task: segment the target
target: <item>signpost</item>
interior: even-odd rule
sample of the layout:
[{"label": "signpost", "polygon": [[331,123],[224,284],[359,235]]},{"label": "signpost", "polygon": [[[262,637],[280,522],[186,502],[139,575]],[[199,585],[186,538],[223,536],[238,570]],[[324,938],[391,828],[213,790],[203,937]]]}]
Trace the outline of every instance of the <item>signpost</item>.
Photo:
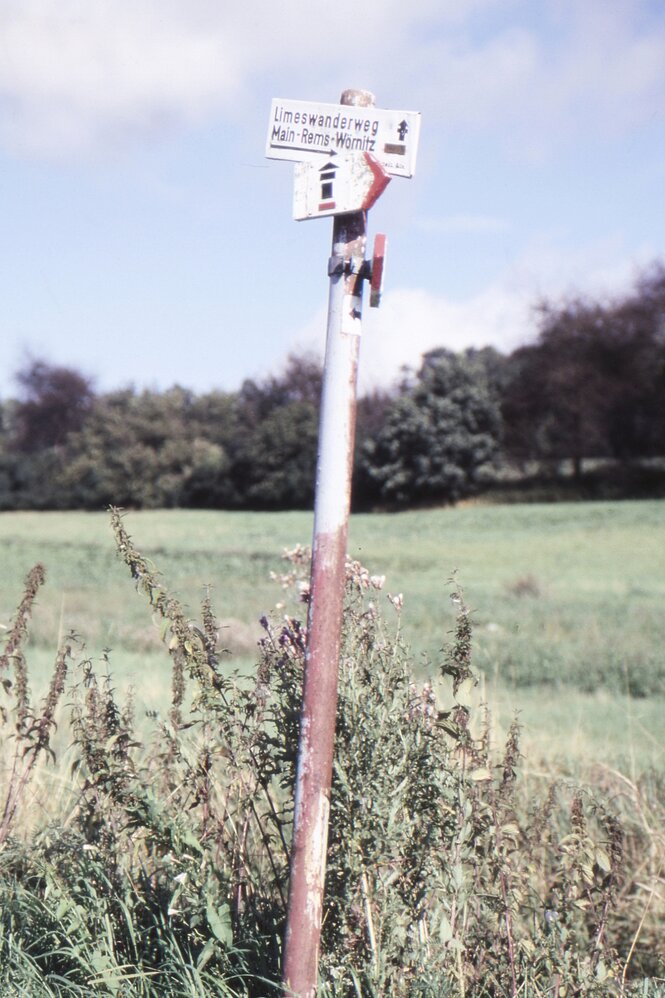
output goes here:
[{"label": "signpost", "polygon": [[417,112],[381,109],[370,105],[354,105],[305,102],[275,98],[272,102],[266,145],[266,157],[300,162],[312,159],[330,158],[331,152],[346,153],[370,153],[380,161],[389,174],[411,178],[415,170],[421,115]]},{"label": "signpost", "polygon": [[386,188],[391,175],[411,177],[415,164],[421,115],[375,108],[373,95],[366,91],[345,90],[339,105],[275,99],[272,103],[266,146],[267,157],[295,161],[294,213],[296,220],[334,215],[332,251],[328,266],[330,281],[327,335],[319,434],[310,592],[298,757],[287,921],[283,951],[283,981],[286,995],[296,998],[314,998],[317,984],[337,701],[337,691],[356,413],[356,389],[364,280],[371,281],[371,306],[379,305],[383,282],[386,236],[376,237],[372,264],[365,260],[367,211]]}]

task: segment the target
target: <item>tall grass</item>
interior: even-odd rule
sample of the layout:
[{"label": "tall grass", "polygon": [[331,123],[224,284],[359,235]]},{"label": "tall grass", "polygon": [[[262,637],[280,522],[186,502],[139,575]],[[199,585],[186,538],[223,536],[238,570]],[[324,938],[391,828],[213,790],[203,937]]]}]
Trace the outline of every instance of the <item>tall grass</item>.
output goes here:
[{"label": "tall grass", "polygon": [[[251,677],[235,677],[225,667],[211,601],[206,596],[194,620],[149,560],[136,548],[117,512],[113,517],[117,550],[160,633],[169,662],[170,690],[165,707],[138,724],[133,701],[117,696],[107,657],[97,666],[78,651],[75,635],[64,637],[49,684],[35,696],[29,670],[28,626],[44,579],[41,568],[29,574],[23,598],[8,631],[2,658],[4,757],[0,862],[0,981],[6,995],[277,995],[291,832],[293,782],[305,636],[297,585],[302,552],[288,571],[280,612],[263,618],[257,666]],[[491,718],[473,706],[472,621],[461,592],[453,586],[455,618],[450,644],[427,665],[439,688],[419,678],[402,637],[401,599],[386,600],[378,582],[358,562],[349,561],[320,988],[321,995],[494,995],[657,995],[664,969],[659,944],[665,905],[663,879],[665,787],[655,776],[634,781],[606,769],[599,787],[535,776],[521,780],[520,728],[512,724],[503,745],[493,747]]]}]

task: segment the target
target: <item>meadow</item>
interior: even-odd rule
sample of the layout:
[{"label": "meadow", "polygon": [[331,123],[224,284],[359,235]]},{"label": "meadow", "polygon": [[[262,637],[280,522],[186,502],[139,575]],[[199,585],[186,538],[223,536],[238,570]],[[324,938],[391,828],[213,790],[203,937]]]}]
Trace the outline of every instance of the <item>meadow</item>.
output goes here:
[{"label": "meadow", "polygon": [[[475,669],[482,675],[477,697],[489,703],[499,737],[518,711],[530,766],[580,767],[602,764],[634,776],[648,768],[662,769],[665,758],[665,614],[665,503],[643,502],[530,504],[503,506],[475,504],[391,514],[354,515],[350,524],[349,555],[386,580],[380,599],[391,614],[385,595],[403,593],[404,607],[398,622],[424,677],[433,673],[454,626],[455,607],[450,600],[452,578],[461,586],[472,614]],[[131,683],[141,704],[162,706],[169,696],[170,664],[159,631],[117,556],[107,513],[4,513],[0,515],[0,625],[9,625],[28,569],[38,561],[46,566],[47,578],[31,623],[29,660],[33,677],[50,671],[59,639],[72,628],[86,644],[83,654],[97,660],[107,648],[115,683],[122,689]],[[221,643],[229,649],[228,668],[251,671],[263,613],[304,612],[270,575],[287,572],[282,550],[311,541],[311,514],[162,511],[127,513],[125,523],[139,550],[155,564],[166,584],[195,616],[208,586],[222,627]]]},{"label": "meadow", "polygon": [[[464,507],[352,518],[349,555],[385,581],[382,588],[356,567],[349,570],[333,782],[319,996],[439,995],[573,995],[655,998],[663,993],[664,717],[662,503],[645,502]],[[8,630],[2,668],[0,818],[0,994],[66,998],[124,994],[138,998],[277,995],[284,925],[303,658],[298,585],[282,585],[308,564],[292,550],[310,539],[312,516],[170,512],[110,515],[5,514],[0,517],[0,624]]]}]

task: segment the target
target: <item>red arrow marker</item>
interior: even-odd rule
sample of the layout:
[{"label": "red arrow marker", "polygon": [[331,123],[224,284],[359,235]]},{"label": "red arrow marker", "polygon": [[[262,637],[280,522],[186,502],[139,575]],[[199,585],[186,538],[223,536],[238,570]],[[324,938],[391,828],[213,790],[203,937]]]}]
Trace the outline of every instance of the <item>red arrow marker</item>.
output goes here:
[{"label": "red arrow marker", "polygon": [[365,152],[364,157],[373,174],[373,179],[370,187],[362,203],[362,210],[369,210],[373,205],[386,188],[391,179],[381,163],[371,153]]},{"label": "red arrow marker", "polygon": [[383,234],[376,234],[374,241],[372,265],[371,270],[370,293],[370,307],[379,307],[383,288],[383,283],[387,244],[387,237]]}]

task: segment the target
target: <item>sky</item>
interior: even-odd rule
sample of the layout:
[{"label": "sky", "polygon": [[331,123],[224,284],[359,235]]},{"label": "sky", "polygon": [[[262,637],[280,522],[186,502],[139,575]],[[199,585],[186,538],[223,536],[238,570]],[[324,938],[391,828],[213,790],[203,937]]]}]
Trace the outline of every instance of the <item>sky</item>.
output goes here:
[{"label": "sky", "polygon": [[12,376],[32,357],[82,370],[103,391],[130,385],[161,390],[179,384],[197,391],[238,389],[243,379],[278,373],[290,352],[322,354],[325,338],[331,219],[292,220],[293,164],[264,158],[271,98],[337,103],[346,88],[369,89],[378,107],[421,112],[422,122],[415,176],[394,178],[369,214],[369,234],[388,234],[384,297],[379,310],[365,304],[360,365],[361,389],[388,385],[428,349],[491,345],[508,352],[536,335],[536,302],[579,293],[605,299],[626,292],[642,269],[665,256],[665,7],[661,0],[368,0],[335,5],[321,0],[0,0],[0,399],[17,391]]}]

